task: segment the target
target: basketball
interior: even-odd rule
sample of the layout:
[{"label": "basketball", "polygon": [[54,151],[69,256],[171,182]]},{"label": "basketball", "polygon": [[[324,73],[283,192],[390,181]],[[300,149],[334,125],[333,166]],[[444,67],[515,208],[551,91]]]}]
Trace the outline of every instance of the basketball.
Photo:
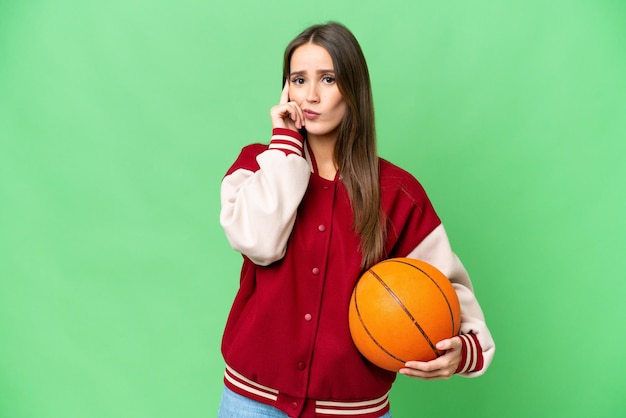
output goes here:
[{"label": "basketball", "polygon": [[460,307],[457,295],[450,281],[435,267],[425,262],[407,258],[392,258],[377,263],[360,277],[353,291],[349,306],[349,325],[352,338],[357,348],[366,359],[384,369],[396,372],[403,367],[406,361],[429,361],[444,353],[438,351],[434,346],[440,341],[458,335],[460,324]]}]

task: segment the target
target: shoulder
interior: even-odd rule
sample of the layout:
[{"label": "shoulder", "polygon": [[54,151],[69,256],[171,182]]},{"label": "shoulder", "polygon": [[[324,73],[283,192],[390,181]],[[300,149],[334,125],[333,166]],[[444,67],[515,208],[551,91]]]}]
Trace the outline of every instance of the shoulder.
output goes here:
[{"label": "shoulder", "polygon": [[257,160],[258,155],[259,155],[268,149],[269,144],[256,143],[252,143],[245,146],[241,149],[239,154],[236,160],[230,168],[226,174],[230,174],[237,170],[241,169],[253,171],[257,171],[259,167]]},{"label": "shoulder", "polygon": [[408,177],[414,177],[413,175],[404,169],[398,166],[383,158],[379,158],[381,176],[385,175],[385,176]]},{"label": "shoulder", "polygon": [[382,158],[379,158],[380,166],[380,173],[381,191],[384,195],[385,192],[402,192],[419,199],[426,198],[426,193],[422,185],[413,174],[402,168]]},{"label": "shoulder", "polygon": [[420,182],[409,172],[380,158],[380,181],[381,203],[383,211],[387,218],[387,246],[392,249],[389,254],[396,256],[405,256],[413,251],[441,222],[430,200]]},{"label": "shoulder", "polygon": [[252,143],[243,147],[240,153],[240,155],[253,155],[255,156],[267,150],[269,146],[268,144],[256,143]]}]

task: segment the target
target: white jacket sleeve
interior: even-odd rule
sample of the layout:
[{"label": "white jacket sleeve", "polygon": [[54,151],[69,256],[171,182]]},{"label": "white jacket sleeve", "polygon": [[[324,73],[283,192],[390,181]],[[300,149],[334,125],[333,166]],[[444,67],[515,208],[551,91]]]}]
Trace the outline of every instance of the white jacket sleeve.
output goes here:
[{"label": "white jacket sleeve", "polygon": [[460,374],[469,377],[475,377],[484,373],[493,359],[495,351],[495,343],[486,324],[483,312],[474,294],[472,285],[469,275],[459,259],[452,250],[443,225],[439,225],[406,257],[422,260],[431,264],[441,271],[451,281],[459,299],[461,310],[461,321],[460,334],[475,334],[482,348],[483,366],[479,371]]},{"label": "white jacket sleeve", "polygon": [[259,265],[267,265],[280,259],[284,256],[288,239],[294,224],[298,207],[307,188],[310,175],[310,166],[303,156],[303,145],[302,138],[296,131],[282,130],[274,130],[269,148],[256,157],[259,169],[255,171],[244,168],[236,168],[223,178],[221,189],[221,203],[220,222],[232,247],[246,256]]}]

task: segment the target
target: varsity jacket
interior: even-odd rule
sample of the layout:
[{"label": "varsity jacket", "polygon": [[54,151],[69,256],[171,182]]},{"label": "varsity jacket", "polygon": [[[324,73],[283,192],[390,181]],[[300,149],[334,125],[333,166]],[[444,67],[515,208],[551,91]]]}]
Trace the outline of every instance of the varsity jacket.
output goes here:
[{"label": "varsity jacket", "polygon": [[[274,129],[269,145],[257,144],[246,146],[222,180],[220,221],[230,245],[244,256],[239,287],[226,323],[222,343],[222,352],[226,365],[224,380],[226,386],[237,393],[274,406],[293,417],[342,417],[378,418],[389,410],[388,394],[396,374],[377,367],[361,356],[351,339],[348,323],[348,305],[353,288],[362,271],[358,237],[353,228],[353,214],[346,189],[340,179],[326,180],[318,175],[314,156],[299,133],[285,129]],[[426,261],[438,268],[450,279],[458,295],[461,306],[461,336],[463,340],[463,358],[456,373],[469,377],[483,374],[491,361],[495,347],[466,270],[452,250],[443,226],[420,183],[409,173],[380,158],[381,202],[387,224],[385,249],[387,257],[409,257]]]}]

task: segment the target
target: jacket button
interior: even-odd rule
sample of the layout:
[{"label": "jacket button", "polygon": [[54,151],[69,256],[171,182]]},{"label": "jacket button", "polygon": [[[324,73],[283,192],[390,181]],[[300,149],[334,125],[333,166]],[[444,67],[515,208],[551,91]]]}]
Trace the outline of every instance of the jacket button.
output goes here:
[{"label": "jacket button", "polygon": [[311,321],[312,317],[312,315],[307,313],[306,315],[305,313],[304,319],[307,321]]},{"label": "jacket button", "polygon": [[298,403],[296,402],[292,402],[291,404],[291,408],[293,409],[297,409],[298,405]]},{"label": "jacket button", "polygon": [[321,223],[318,227],[318,231],[323,232],[326,230],[326,226],[322,224]]},{"label": "jacket button", "polygon": [[307,367],[306,366],[304,362],[299,362],[298,364],[298,368],[299,370],[303,370]]},{"label": "jacket button", "polygon": [[316,267],[312,269],[312,274],[314,275],[318,275],[320,273],[320,269]]}]

